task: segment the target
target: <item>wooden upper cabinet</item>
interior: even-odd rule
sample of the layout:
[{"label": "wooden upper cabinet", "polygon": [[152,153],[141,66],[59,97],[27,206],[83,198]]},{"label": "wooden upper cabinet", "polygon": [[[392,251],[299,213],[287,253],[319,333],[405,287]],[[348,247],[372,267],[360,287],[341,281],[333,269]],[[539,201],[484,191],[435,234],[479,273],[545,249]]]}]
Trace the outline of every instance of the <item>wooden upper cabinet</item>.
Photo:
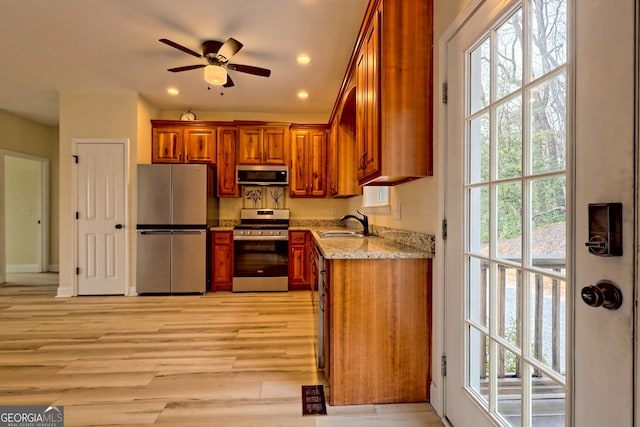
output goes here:
[{"label": "wooden upper cabinet", "polygon": [[379,175],[381,167],[380,148],[381,140],[379,126],[379,120],[380,108],[378,102],[380,94],[378,65],[377,61],[380,56],[379,49],[379,21],[380,15],[377,10],[368,27],[364,37],[363,44],[356,63],[356,111],[358,127],[356,137],[358,152],[358,178],[360,182]]},{"label": "wooden upper cabinet", "polygon": [[284,126],[262,127],[256,127],[238,126],[238,164],[261,165],[286,165],[288,160],[289,128]]},{"label": "wooden upper cabinet", "polygon": [[219,197],[240,197],[240,189],[236,182],[236,154],[237,132],[236,127],[220,127],[217,131],[217,137],[218,141],[217,148],[217,184]]},{"label": "wooden upper cabinet", "polygon": [[153,128],[152,133],[152,163],[182,163],[184,150],[183,129],[175,127],[168,127],[166,128]]},{"label": "wooden upper cabinet", "polygon": [[152,163],[203,163],[216,164],[216,144],[217,138],[215,126],[199,125],[189,124],[177,121],[152,121]]},{"label": "wooden upper cabinet", "polygon": [[331,123],[331,129],[329,134],[327,152],[327,196],[332,197],[348,197],[362,194],[362,188],[359,184],[357,176],[359,156],[355,155],[358,151],[356,145],[356,88],[352,85],[350,91],[346,94],[340,110]]},{"label": "wooden upper cabinet", "polygon": [[[433,174],[433,5],[432,0],[379,0],[370,2],[358,39],[356,53],[350,63],[347,79],[356,78],[356,128],[358,181],[362,185],[393,185]],[[349,89],[343,85],[342,93]]]},{"label": "wooden upper cabinet", "polygon": [[326,197],[326,145],[327,133],[326,126],[318,126],[316,127],[291,127],[291,161],[289,185],[290,189],[290,196],[295,197]]},{"label": "wooden upper cabinet", "polygon": [[217,137],[216,132],[216,128],[200,128],[192,129],[188,128],[184,130],[184,141],[185,161],[191,163],[216,163],[216,143]]}]

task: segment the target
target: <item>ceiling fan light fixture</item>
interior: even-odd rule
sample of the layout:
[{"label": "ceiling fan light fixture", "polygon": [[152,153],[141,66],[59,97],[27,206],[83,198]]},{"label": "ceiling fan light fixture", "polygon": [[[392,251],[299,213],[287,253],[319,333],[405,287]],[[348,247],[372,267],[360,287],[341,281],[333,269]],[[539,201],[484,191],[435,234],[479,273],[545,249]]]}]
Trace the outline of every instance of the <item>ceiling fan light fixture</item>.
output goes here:
[{"label": "ceiling fan light fixture", "polygon": [[227,80],[227,73],[224,68],[218,65],[209,65],[204,68],[204,80],[210,84],[222,86],[222,85],[226,84]]}]

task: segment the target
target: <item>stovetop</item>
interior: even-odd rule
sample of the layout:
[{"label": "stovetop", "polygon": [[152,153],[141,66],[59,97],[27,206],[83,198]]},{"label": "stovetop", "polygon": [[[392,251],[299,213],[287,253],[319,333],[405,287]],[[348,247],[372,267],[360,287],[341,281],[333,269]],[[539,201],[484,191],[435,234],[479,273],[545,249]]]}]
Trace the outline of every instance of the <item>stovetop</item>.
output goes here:
[{"label": "stovetop", "polygon": [[284,239],[288,238],[289,214],[289,209],[242,209],[240,214],[241,224],[234,226],[234,239],[243,238],[267,238]]}]

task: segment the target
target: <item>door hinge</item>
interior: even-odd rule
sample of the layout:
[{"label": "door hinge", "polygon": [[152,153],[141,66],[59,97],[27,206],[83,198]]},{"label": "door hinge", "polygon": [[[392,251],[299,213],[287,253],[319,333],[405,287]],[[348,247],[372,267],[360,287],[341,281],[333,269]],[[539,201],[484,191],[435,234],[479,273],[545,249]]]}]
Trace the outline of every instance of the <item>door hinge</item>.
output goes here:
[{"label": "door hinge", "polygon": [[76,211],[75,214],[75,219],[78,220],[79,218],[79,211]]},{"label": "door hinge", "polygon": [[447,235],[448,229],[447,221],[448,220],[444,219],[442,221],[442,239],[445,240],[447,239]]},{"label": "door hinge", "polygon": [[77,165],[79,162],[79,156],[77,155],[72,155],[73,159],[74,157],[74,161]]},{"label": "door hinge", "polygon": [[448,82],[443,82],[442,85],[442,103],[447,104],[448,102]]},{"label": "door hinge", "polygon": [[80,275],[80,268],[78,267],[76,267],[75,271],[76,275]]},{"label": "door hinge", "polygon": [[446,377],[447,373],[447,356],[445,355],[444,354],[441,358],[441,375],[444,377]]}]

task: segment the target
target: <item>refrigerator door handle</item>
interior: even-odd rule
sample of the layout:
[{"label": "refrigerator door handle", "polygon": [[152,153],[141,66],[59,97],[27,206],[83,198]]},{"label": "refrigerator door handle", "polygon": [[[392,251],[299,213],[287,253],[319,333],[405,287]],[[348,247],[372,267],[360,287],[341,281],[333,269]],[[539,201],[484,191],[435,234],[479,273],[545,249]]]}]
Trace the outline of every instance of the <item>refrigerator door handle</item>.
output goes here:
[{"label": "refrigerator door handle", "polygon": [[172,232],[169,230],[165,230],[167,231],[140,231],[139,234],[144,235],[170,235]]}]

